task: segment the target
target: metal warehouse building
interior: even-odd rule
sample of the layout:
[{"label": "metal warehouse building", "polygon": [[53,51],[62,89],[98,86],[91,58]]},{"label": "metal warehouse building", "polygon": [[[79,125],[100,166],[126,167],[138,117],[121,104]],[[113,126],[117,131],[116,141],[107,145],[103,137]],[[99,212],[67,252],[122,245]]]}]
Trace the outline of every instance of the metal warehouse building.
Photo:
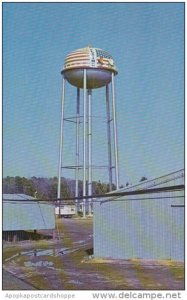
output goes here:
[{"label": "metal warehouse building", "polygon": [[[140,194],[125,196],[120,196],[100,199],[94,202],[94,256],[102,258],[123,259],[131,259],[135,258],[146,259],[161,259],[184,260],[184,188],[177,189],[177,186],[184,186],[184,169],[179,171],[151,180],[147,180],[137,185],[122,189],[116,192],[131,192],[136,191]],[[148,193],[143,194],[140,190],[149,190]],[[165,191],[164,187],[173,187]],[[157,190],[157,192],[151,193],[151,189]]]},{"label": "metal warehouse building", "polygon": [[30,196],[23,194],[3,194],[3,232],[19,231],[24,230],[24,231],[35,230],[47,230],[51,229],[51,230],[55,229],[55,215],[54,206],[46,202],[41,202],[34,198]]}]

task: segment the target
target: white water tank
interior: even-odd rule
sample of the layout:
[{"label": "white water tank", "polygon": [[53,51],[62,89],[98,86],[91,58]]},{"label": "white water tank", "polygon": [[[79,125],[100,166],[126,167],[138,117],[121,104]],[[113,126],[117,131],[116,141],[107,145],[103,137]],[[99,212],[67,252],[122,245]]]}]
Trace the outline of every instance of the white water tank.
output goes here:
[{"label": "white water tank", "polygon": [[83,88],[83,77],[84,69],[87,69],[86,75],[87,73],[86,88],[91,89],[99,88],[108,84],[111,80],[111,75],[113,72],[115,76],[118,72],[112,56],[106,51],[98,48],[94,48],[88,45],[88,47],[76,50],[72,52],[65,58],[64,67],[62,73],[64,77],[70,84],[79,88]]}]

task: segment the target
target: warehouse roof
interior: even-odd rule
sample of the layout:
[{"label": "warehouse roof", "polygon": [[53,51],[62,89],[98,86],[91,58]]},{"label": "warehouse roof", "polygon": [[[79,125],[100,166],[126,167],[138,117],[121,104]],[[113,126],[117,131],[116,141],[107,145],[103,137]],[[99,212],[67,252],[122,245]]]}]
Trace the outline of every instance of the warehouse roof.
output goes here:
[{"label": "warehouse roof", "polygon": [[3,194],[3,200],[35,200],[37,199],[33,197],[25,194]]},{"label": "warehouse roof", "polygon": [[[158,177],[154,179],[149,180],[145,180],[134,185],[129,185],[128,187],[124,187],[117,190],[112,191],[107,194],[108,196],[104,202],[109,201],[117,200],[122,197],[125,197],[124,193],[129,192],[142,191],[151,189],[168,188],[174,186],[172,187],[179,185],[184,185],[184,168],[180,170],[176,171],[166,175]],[[96,202],[103,202],[103,198],[102,197],[98,199],[97,198]],[[135,196],[132,196],[128,195],[128,199],[130,199]]]},{"label": "warehouse roof", "polygon": [[170,173],[166,175],[162,176],[149,180],[145,180],[134,185],[129,185],[128,187],[124,187],[118,190],[112,191],[110,194],[118,192],[132,191],[136,190],[140,190],[152,188],[157,187],[163,187],[173,185],[181,184],[183,183],[184,185],[184,169],[180,169],[180,170]]},{"label": "warehouse roof", "polygon": [[27,195],[23,194],[3,194],[3,231],[26,230],[32,230],[51,229],[55,229],[55,217],[54,206],[48,203],[44,202],[37,201],[37,199]]}]

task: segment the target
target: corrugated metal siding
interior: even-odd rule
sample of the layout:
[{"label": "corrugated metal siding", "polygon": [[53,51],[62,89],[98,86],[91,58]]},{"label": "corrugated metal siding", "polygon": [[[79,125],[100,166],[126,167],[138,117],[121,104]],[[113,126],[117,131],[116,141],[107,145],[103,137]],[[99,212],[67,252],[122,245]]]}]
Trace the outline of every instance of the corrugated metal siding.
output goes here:
[{"label": "corrugated metal siding", "polygon": [[[55,215],[54,206],[50,204],[46,203],[36,202],[29,200],[25,202],[17,201],[11,201],[16,199],[16,196],[12,195],[11,200],[3,200],[3,231],[27,230],[51,229],[55,229]],[[7,197],[2,197],[5,198]]]},{"label": "corrugated metal siding", "polygon": [[[95,257],[123,259],[141,258],[148,259],[169,259],[184,260],[184,207],[181,207],[184,203],[184,192],[179,192],[170,192],[141,196],[121,197],[112,201],[99,201],[94,203],[94,253]],[[177,184],[183,184],[184,177],[182,180],[177,179]],[[166,197],[177,197],[182,195],[182,198],[163,198]],[[181,205],[178,207],[172,207],[172,205]],[[153,199],[141,200],[148,197]],[[155,199],[158,197],[162,199]]]},{"label": "corrugated metal siding", "polygon": [[172,243],[171,252],[172,250],[171,256],[173,259],[180,260],[181,260],[182,257],[184,261],[184,207],[179,207],[179,206],[177,207],[172,207]]}]

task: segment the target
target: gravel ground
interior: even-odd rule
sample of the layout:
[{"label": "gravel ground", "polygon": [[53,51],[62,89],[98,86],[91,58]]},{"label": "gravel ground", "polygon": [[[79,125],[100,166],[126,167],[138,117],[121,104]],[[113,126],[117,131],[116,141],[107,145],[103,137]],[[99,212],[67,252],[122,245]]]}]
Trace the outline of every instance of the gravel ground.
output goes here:
[{"label": "gravel ground", "polygon": [[[46,290],[184,290],[184,266],[180,263],[175,263],[170,261],[160,262],[156,261],[134,260],[130,261],[120,260],[103,260],[89,259],[89,255],[92,254],[93,242],[92,219],[62,219],[57,222],[58,234],[59,239],[55,242],[51,240],[46,241],[28,242],[21,242],[14,244],[4,245],[3,255],[4,265],[4,269],[13,274],[20,279],[32,285],[37,289]],[[3,285],[4,289],[17,289],[7,277],[3,275]],[[24,287],[22,289],[28,288]]]}]

